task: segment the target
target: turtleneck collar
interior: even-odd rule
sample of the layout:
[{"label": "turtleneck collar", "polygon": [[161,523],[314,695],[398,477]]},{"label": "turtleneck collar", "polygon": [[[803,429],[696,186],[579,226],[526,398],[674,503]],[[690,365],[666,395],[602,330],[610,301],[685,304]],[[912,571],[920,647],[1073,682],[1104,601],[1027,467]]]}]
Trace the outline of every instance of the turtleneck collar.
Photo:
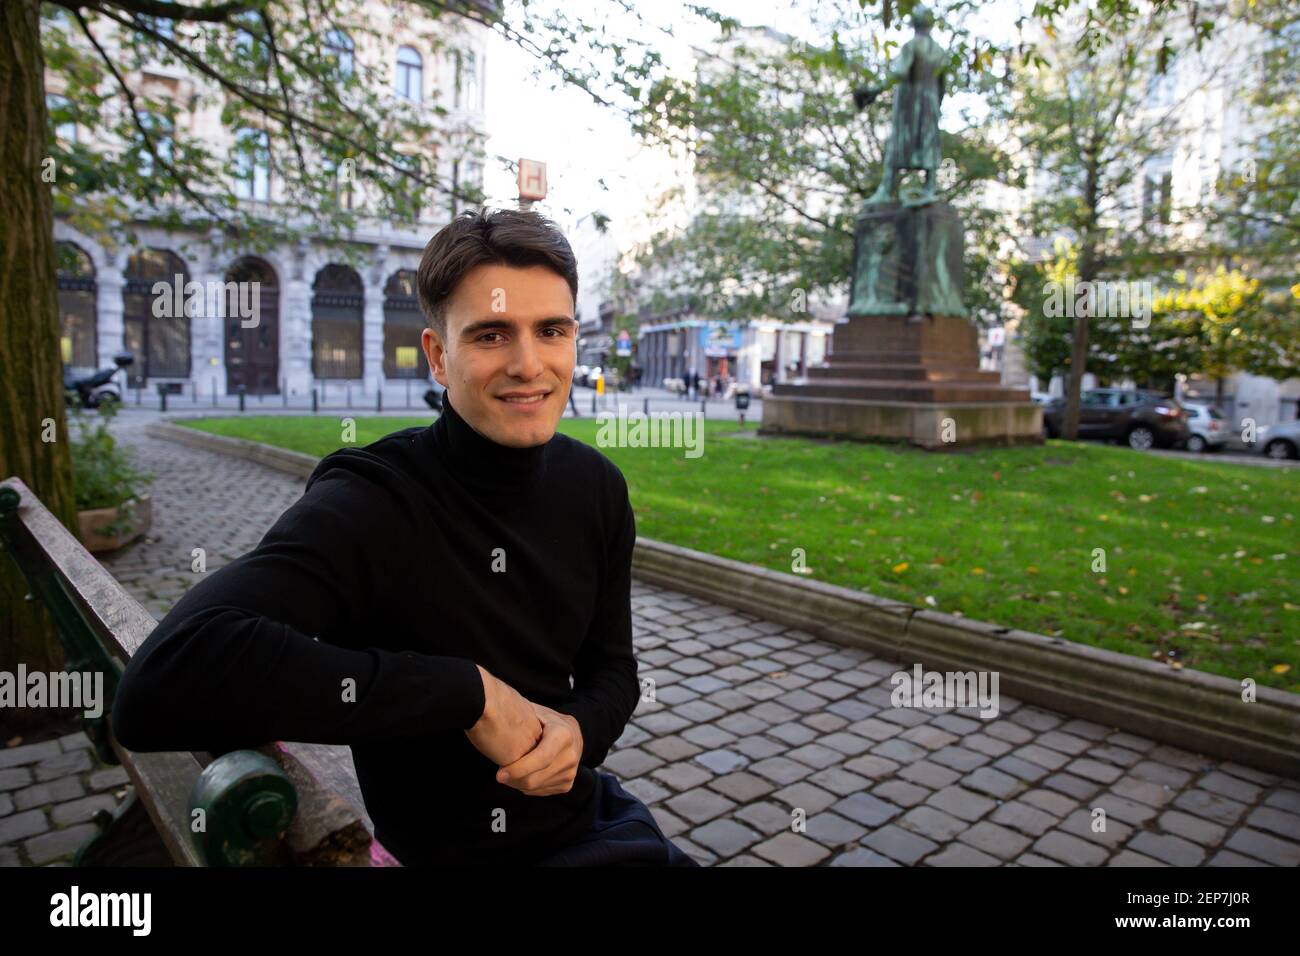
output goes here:
[{"label": "turtleneck collar", "polygon": [[451,402],[449,393],[444,392],[442,413],[431,427],[436,451],[446,468],[472,492],[484,492],[490,495],[516,495],[530,492],[545,473],[546,451],[551,442],[520,448],[502,445],[480,434],[456,411]]}]

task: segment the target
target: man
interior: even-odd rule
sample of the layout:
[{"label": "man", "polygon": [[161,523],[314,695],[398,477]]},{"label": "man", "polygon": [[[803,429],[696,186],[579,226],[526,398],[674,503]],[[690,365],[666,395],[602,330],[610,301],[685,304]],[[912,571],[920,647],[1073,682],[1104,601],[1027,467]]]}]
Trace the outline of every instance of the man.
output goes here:
[{"label": "man", "polygon": [[596,771],[638,704],[639,688],[631,640],[630,569],[636,527],[622,473],[595,448],[556,433],[576,363],[576,264],[569,244],[550,222],[529,211],[465,212],[430,240],[417,273],[418,296],[429,324],[421,340],[432,374],[445,388],[443,413],[432,426],[396,432],[364,448],[339,450],[319,462],[300,500],[280,517],[255,550],[200,581],[181,599],[130,661],[113,707],[113,725],[120,743],[133,750],[231,750],[276,739],[351,745],[361,790],[379,842],[406,865],[599,864],[696,865],[661,832],[646,807],[620,787],[614,777]]}]

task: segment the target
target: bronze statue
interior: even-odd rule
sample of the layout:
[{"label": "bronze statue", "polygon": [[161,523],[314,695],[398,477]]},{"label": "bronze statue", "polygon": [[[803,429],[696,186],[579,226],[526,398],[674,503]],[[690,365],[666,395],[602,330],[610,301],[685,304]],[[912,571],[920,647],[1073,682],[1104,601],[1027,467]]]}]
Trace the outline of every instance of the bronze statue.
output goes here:
[{"label": "bronze statue", "polygon": [[923,5],[915,8],[910,18],[916,33],[903,47],[891,68],[891,78],[884,88],[862,86],[853,92],[855,105],[860,110],[871,103],[887,87],[896,86],[892,107],[892,127],[884,158],[884,173],[877,191],[867,200],[868,204],[886,203],[895,198],[896,172],[906,170],[922,170],[926,173],[925,189],[916,200],[904,205],[921,205],[935,201],[936,172],[941,160],[940,136],[938,122],[940,105],[944,92],[944,71],[948,57],[947,53],[929,34],[934,19],[931,11]]}]

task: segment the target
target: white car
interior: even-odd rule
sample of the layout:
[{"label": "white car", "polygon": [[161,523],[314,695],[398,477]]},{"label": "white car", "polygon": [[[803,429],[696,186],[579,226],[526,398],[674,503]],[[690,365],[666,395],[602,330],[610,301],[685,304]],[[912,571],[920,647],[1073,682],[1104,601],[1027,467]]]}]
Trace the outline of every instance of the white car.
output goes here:
[{"label": "white car", "polygon": [[1186,447],[1188,451],[1195,452],[1214,451],[1222,448],[1228,438],[1228,424],[1224,415],[1215,407],[1205,404],[1182,402],[1182,406],[1188,411],[1189,415],[1187,423],[1191,433],[1187,440]]},{"label": "white car", "polygon": [[1259,428],[1255,447],[1258,452],[1270,458],[1279,459],[1293,459],[1300,458],[1300,420],[1293,420]]}]

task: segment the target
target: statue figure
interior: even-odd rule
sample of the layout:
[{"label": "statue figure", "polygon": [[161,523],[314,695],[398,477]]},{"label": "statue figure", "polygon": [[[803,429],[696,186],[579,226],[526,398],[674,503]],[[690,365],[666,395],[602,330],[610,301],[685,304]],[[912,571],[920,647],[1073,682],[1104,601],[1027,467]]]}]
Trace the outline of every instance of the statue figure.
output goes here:
[{"label": "statue figure", "polygon": [[860,259],[860,268],[857,275],[857,284],[854,289],[853,305],[855,309],[867,313],[880,308],[880,302],[878,290],[882,269],[887,263],[893,264],[891,257],[894,245],[894,234],[892,230],[876,230],[868,233],[864,238],[863,249]]},{"label": "statue figure", "polygon": [[865,86],[854,91],[854,104],[860,110],[871,103],[887,86],[897,86],[892,105],[891,134],[884,155],[884,174],[877,190],[866,203],[871,204],[886,203],[894,199],[897,172],[904,170],[922,170],[926,173],[925,189],[916,202],[906,205],[923,205],[935,201],[936,174],[941,158],[940,139],[938,123],[940,105],[944,92],[944,70],[948,54],[929,34],[934,18],[927,6],[919,5],[910,16],[916,33],[904,46],[891,68],[891,79],[884,88]]}]

